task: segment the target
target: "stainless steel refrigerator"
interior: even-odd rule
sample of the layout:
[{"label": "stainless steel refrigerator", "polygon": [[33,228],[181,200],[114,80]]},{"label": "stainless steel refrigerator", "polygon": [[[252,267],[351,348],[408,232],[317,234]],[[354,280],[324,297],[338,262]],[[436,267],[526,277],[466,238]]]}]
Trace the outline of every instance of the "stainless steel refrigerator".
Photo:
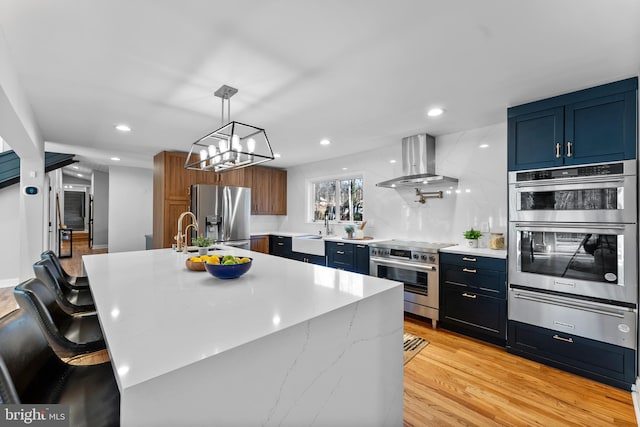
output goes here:
[{"label": "stainless steel refrigerator", "polygon": [[198,231],[193,231],[192,236],[203,235],[212,239],[216,243],[248,249],[250,245],[251,188],[242,187],[222,186],[198,184],[191,186],[191,210],[197,218]]}]

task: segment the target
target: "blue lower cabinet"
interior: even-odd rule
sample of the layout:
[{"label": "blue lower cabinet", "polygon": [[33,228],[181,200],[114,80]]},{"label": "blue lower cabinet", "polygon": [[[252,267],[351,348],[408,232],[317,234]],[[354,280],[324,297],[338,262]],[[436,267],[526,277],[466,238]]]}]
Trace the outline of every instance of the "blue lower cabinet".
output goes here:
[{"label": "blue lower cabinet", "polygon": [[473,255],[440,253],[440,292],[439,297],[440,303],[439,310],[440,324],[443,328],[452,330],[466,335],[502,346],[506,345],[507,319],[506,273],[506,260],[500,258],[484,257]]},{"label": "blue lower cabinet", "polygon": [[507,350],[511,353],[548,365],[626,390],[630,390],[636,379],[636,351],[628,348],[589,339],[515,321],[508,321],[508,331]]},{"label": "blue lower cabinet", "polygon": [[287,236],[274,235],[270,235],[269,242],[269,254],[283,257],[288,258],[293,258],[292,247],[292,238]]},{"label": "blue lower cabinet", "polygon": [[361,274],[369,275],[369,249],[368,245],[360,244],[354,244],[355,247],[354,252],[355,256],[354,261],[354,271]]},{"label": "blue lower cabinet", "polygon": [[323,256],[297,252],[292,252],[292,256],[291,258],[302,262],[309,263],[317,265],[325,265],[325,257]]},{"label": "blue lower cabinet", "polygon": [[369,275],[369,250],[368,245],[328,241],[325,244],[325,251],[327,259],[327,266],[348,271]]}]

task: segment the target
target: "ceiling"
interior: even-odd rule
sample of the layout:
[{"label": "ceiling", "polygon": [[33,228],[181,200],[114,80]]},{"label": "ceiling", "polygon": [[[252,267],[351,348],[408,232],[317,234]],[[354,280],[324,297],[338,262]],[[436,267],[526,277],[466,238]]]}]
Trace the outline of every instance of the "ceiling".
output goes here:
[{"label": "ceiling", "polygon": [[[220,100],[212,93],[224,83],[240,90],[231,100],[231,119],[265,128],[275,151],[282,156],[269,165],[287,167],[398,143],[403,136],[425,131],[436,136],[506,121],[506,107],[640,74],[640,2],[636,0],[449,0],[252,1],[130,0],[87,1],[83,0],[1,0],[0,23],[16,71],[49,151],[77,153],[83,167],[106,170],[116,155],[124,166],[152,167],[152,155],[163,150],[189,150],[192,142],[220,126]],[[445,109],[444,116],[427,118],[426,111],[435,105]],[[113,129],[117,123],[127,123],[133,130],[124,134]],[[328,147],[318,144],[323,137],[332,140]]]}]

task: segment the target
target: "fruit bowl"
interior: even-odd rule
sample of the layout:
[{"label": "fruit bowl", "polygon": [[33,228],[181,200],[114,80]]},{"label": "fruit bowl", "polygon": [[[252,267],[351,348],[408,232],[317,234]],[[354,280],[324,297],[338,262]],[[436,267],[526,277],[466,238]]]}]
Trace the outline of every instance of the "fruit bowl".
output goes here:
[{"label": "fruit bowl", "polygon": [[208,272],[213,276],[222,279],[234,279],[239,277],[246,273],[251,267],[253,259],[248,257],[248,262],[232,264],[220,264],[204,263],[207,272]]},{"label": "fruit bowl", "polygon": [[[189,270],[196,271],[205,271],[205,266],[206,260],[203,260],[198,257],[190,257],[185,260],[185,265]],[[199,260],[194,260],[194,259],[198,259]]]}]

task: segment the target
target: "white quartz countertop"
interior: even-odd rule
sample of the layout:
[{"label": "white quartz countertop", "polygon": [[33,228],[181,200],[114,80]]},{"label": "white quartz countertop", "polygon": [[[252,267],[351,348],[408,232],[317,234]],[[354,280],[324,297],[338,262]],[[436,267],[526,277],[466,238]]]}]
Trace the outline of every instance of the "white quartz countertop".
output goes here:
[{"label": "white quartz countertop", "polygon": [[253,267],[241,278],[229,280],[217,279],[207,273],[187,270],[185,266],[187,255],[168,249],[89,255],[83,257],[100,320],[121,390],[239,346],[401,285],[401,283],[225,246],[223,250],[214,253],[253,257]]},{"label": "white quartz countertop", "polygon": [[440,249],[440,252],[446,253],[459,254],[464,254],[482,256],[496,258],[507,259],[507,250],[497,250],[486,248],[471,248],[461,245],[457,245]]},{"label": "white quartz countertop", "polygon": [[[334,235],[328,236],[322,236],[323,240],[328,241],[345,242],[359,244],[366,244],[375,243],[391,239],[386,238],[360,239],[348,239],[345,237]],[[251,236],[274,235],[289,237],[294,237],[311,235],[314,233],[288,232],[275,232],[268,231],[264,232],[251,232]]]}]

